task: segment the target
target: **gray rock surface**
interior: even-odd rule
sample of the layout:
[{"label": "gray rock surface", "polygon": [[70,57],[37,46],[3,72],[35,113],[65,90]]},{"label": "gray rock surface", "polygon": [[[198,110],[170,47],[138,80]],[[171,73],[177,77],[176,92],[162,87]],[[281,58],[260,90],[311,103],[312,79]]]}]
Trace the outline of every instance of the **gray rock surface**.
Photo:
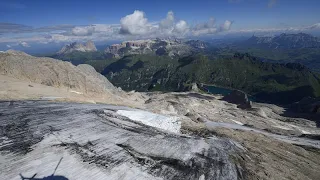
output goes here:
[{"label": "gray rock surface", "polygon": [[117,89],[103,76],[94,70],[94,68],[89,65],[81,65],[75,66],[70,63],[50,58],[36,57],[31,56],[21,52],[15,51],[8,51],[0,54],[0,74],[3,75],[31,82],[42,84],[49,86],[58,87],[63,87],[76,90],[85,93],[91,92],[94,93],[113,92]]},{"label": "gray rock surface", "polygon": [[20,179],[19,173],[26,177],[30,177],[37,172],[36,178],[40,178],[51,174],[61,158],[61,162],[55,174],[70,179],[120,179],[124,180],[129,179],[172,179],[176,180],[201,179],[242,179],[243,170],[237,155],[244,151],[241,146],[225,138],[212,137],[204,138],[169,133],[131,120],[116,113],[120,109],[135,111],[133,109],[117,106],[62,103],[55,103],[43,101],[13,101],[9,102],[0,102],[1,123],[0,134],[0,179]]}]

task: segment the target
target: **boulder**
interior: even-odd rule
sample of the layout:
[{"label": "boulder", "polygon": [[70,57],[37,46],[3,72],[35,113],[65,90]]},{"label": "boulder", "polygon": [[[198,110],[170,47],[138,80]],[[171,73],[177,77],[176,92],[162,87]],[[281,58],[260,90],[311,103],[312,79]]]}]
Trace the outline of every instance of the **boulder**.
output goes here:
[{"label": "boulder", "polygon": [[249,101],[247,94],[243,92],[238,90],[235,90],[228,94],[229,95],[224,96],[222,100],[224,100],[230,103],[237,104],[238,106],[236,107],[243,109],[247,109],[252,107],[252,103],[253,102]]},{"label": "boulder", "polygon": [[291,110],[292,110],[299,113],[313,113],[320,114],[320,98],[318,98],[306,97],[302,99],[302,100],[292,104],[291,106]]},{"label": "boulder", "polygon": [[191,91],[195,92],[199,92],[199,89],[197,83],[192,83]]}]

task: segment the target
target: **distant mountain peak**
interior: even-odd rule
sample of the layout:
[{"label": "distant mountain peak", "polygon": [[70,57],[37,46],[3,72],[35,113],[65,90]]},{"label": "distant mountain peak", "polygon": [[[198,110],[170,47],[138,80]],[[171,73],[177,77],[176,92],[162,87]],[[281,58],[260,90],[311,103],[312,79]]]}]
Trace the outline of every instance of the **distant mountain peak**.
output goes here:
[{"label": "distant mountain peak", "polygon": [[254,36],[251,37],[246,41],[247,45],[254,46],[258,45],[261,46],[273,49],[282,48],[288,49],[305,48],[320,48],[320,38],[315,37],[309,34],[303,33],[290,34],[286,33],[282,33],[281,35],[275,36],[260,37]]},{"label": "distant mountain peak", "polygon": [[105,49],[105,53],[110,54],[114,57],[121,57],[127,54],[154,54],[162,56],[163,55],[167,55],[171,57],[180,56],[184,56],[190,54],[195,50],[199,49],[203,49],[207,47],[206,44],[199,41],[196,41],[188,43],[189,41],[186,42],[180,39],[169,37],[171,38],[159,39],[161,38],[151,39],[141,40],[125,41],[119,44],[114,44],[110,46]]},{"label": "distant mountain peak", "polygon": [[76,51],[81,52],[93,52],[97,51],[97,49],[93,41],[89,41],[84,44],[76,42],[74,42],[70,44],[64,46],[57,54],[59,55],[71,53]]}]

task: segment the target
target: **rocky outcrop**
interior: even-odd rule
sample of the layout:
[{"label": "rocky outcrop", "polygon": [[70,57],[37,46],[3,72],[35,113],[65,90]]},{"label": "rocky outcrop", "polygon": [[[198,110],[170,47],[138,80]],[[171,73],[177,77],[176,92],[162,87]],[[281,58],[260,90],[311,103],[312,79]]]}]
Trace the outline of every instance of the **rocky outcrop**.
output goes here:
[{"label": "rocky outcrop", "polygon": [[85,44],[74,42],[70,44],[64,46],[57,54],[60,55],[68,54],[74,52],[96,52],[97,50],[93,42],[91,41],[87,41],[89,42],[85,42],[87,43]]},{"label": "rocky outcrop", "polygon": [[89,65],[83,65],[73,66],[70,62],[66,62],[50,58],[44,58],[34,57],[21,52],[13,51],[8,51],[4,53],[0,53],[0,74],[18,79],[49,86],[58,87],[62,87],[75,90],[86,93],[98,93],[109,92],[113,93],[118,91],[106,78],[94,70],[94,68]]},{"label": "rocky outcrop", "polygon": [[252,103],[248,98],[247,94],[243,92],[238,90],[235,90],[233,91],[229,94],[223,97],[223,101],[224,100],[230,103],[237,104],[238,106],[236,107],[243,109],[247,109],[252,107]]},{"label": "rocky outcrop", "polygon": [[306,97],[302,99],[302,100],[291,105],[291,110],[292,110],[299,113],[306,113],[319,114],[320,116],[320,98],[316,98]]}]

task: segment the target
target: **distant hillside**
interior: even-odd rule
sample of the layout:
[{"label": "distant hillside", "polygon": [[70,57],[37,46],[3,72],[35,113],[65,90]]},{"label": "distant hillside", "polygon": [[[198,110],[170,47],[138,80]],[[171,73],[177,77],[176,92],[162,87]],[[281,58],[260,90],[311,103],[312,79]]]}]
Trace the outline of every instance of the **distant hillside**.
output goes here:
[{"label": "distant hillside", "polygon": [[173,91],[180,91],[187,90],[192,82],[201,83],[214,84],[220,86],[240,89],[262,100],[269,101],[275,103],[289,103],[297,101],[307,96],[320,96],[320,82],[319,75],[309,71],[309,69],[302,65],[293,63],[285,64],[278,64],[262,62],[247,54],[241,54],[237,53],[231,58],[212,60],[202,55],[195,55],[182,58],[171,58],[167,56],[141,55],[134,55],[126,56],[108,65],[102,72],[114,84],[121,87],[126,90],[132,90],[145,91],[150,90]]}]

